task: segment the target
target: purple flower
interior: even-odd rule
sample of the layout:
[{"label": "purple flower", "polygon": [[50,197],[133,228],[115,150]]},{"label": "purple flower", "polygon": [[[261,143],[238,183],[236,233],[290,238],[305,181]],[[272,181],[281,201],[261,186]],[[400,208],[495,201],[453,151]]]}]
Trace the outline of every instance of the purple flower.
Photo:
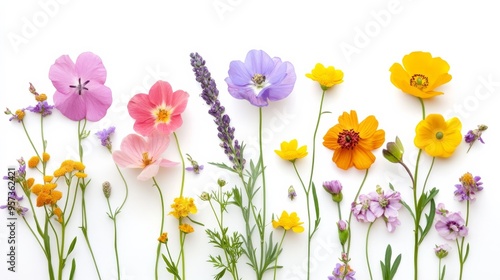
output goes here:
[{"label": "purple flower", "polygon": [[445,210],[445,205],[442,203],[438,203],[438,205],[436,209],[436,214],[440,215],[444,217],[446,217],[449,213],[449,212],[446,208]]},{"label": "purple flower", "polygon": [[188,154],[187,153],[187,158],[191,165],[192,166],[188,167],[184,168],[188,171],[192,171],[196,174],[199,174],[202,169],[203,171],[204,166],[203,165],[199,165],[197,161],[193,160],[191,156]]},{"label": "purple flower", "polygon": [[375,221],[377,217],[372,211],[370,206],[372,202],[372,200],[370,196],[363,194],[359,196],[359,203],[353,202],[351,206],[351,210],[354,215],[359,222],[370,222],[370,223]]},{"label": "purple flower", "polygon": [[42,118],[51,114],[54,107],[54,105],[49,105],[46,100],[41,102],[38,102],[36,106],[30,106],[25,109],[28,110],[34,113],[38,113],[42,115]]},{"label": "purple flower", "polygon": [[115,131],[115,127],[113,126],[110,127],[102,130],[95,133],[96,136],[100,139],[101,143],[102,146],[107,147],[110,152],[112,148],[112,144],[110,138],[110,137]]},{"label": "purple flower", "polygon": [[387,230],[390,232],[394,232],[397,226],[398,226],[402,223],[400,221],[397,217],[387,217],[389,218],[384,217],[384,222],[385,220]]},{"label": "purple flower", "polygon": [[246,99],[253,105],[259,107],[263,107],[268,105],[268,101],[277,101],[287,97],[293,90],[296,79],[295,71],[293,65],[289,62],[282,62],[280,58],[275,57],[271,58],[268,54],[261,50],[250,50],[247,55],[244,62],[240,61],[231,61],[228,76],[225,80],[228,85],[228,90],[231,95],[238,99]]},{"label": "purple flower", "polygon": [[[25,214],[28,210],[28,208],[24,207],[21,206],[19,202],[24,198],[22,196],[18,196],[15,191],[12,191],[8,193],[7,204],[5,205],[0,205],[0,209],[8,209],[8,211],[15,211],[18,215],[22,216],[26,215]],[[11,215],[13,214],[8,214]]]},{"label": "purple flower", "polygon": [[341,202],[343,198],[342,189],[342,184],[337,180],[333,180],[331,181],[327,181],[323,183],[323,186],[325,190],[326,191],[332,195],[332,200],[336,202]]},{"label": "purple flower", "polygon": [[79,55],[75,64],[68,55],[61,55],[49,69],[49,78],[56,89],[54,96],[55,107],[65,116],[71,120],[78,121],[85,119],[92,121],[98,121],[104,117],[112,102],[112,94],[110,88],[104,85],[107,73],[100,57],[90,52],[86,52]]},{"label": "purple flower", "polygon": [[464,137],[465,142],[469,144],[469,148],[468,148],[467,152],[471,149],[474,143],[478,140],[482,143],[484,144],[485,143],[482,138],[482,133],[487,130],[488,126],[484,125],[478,125],[478,128],[473,130],[469,130],[465,136]]},{"label": "purple flower", "polygon": [[395,192],[391,190],[387,190],[388,194],[385,194],[379,187],[376,193],[371,192],[369,196],[373,199],[370,205],[370,210],[374,213],[377,218],[383,216],[386,218],[398,217],[398,211],[402,206],[401,202],[401,197],[399,192]]},{"label": "purple flower", "polygon": [[436,256],[440,259],[441,259],[447,256],[449,251],[451,250],[451,247],[447,244],[443,244],[439,246],[437,244],[436,247],[434,249]]},{"label": "purple flower", "polygon": [[297,195],[297,194],[293,186],[290,186],[288,190],[288,198],[293,201]]},{"label": "purple flower", "polygon": [[454,193],[456,198],[460,201],[468,200],[474,202],[476,193],[483,190],[482,183],[480,182],[481,176],[475,176],[473,177],[471,173],[467,172],[459,179],[460,183],[455,185],[456,189]]},{"label": "purple flower", "polygon": [[335,268],[332,273],[334,275],[328,277],[329,280],[355,280],[354,276],[356,272],[352,270],[349,265],[337,263]]},{"label": "purple flower", "polygon": [[468,229],[465,225],[465,222],[458,211],[457,213],[452,213],[446,216],[441,216],[439,220],[436,222],[435,227],[439,234],[441,236],[447,240],[455,240],[459,237],[465,237],[468,233]]},{"label": "purple flower", "polygon": [[197,81],[201,84],[202,90],[201,96],[206,103],[210,105],[209,114],[214,117],[214,122],[217,124],[218,136],[221,141],[221,146],[231,162],[233,163],[233,169],[238,172],[242,172],[246,161],[243,156],[243,150],[239,141],[235,139],[234,134],[235,128],[230,126],[230,117],[225,112],[225,107],[221,105],[218,96],[219,92],[216,85],[215,81],[211,76],[211,74],[208,70],[202,57],[197,53],[190,54],[191,60],[191,65]]}]

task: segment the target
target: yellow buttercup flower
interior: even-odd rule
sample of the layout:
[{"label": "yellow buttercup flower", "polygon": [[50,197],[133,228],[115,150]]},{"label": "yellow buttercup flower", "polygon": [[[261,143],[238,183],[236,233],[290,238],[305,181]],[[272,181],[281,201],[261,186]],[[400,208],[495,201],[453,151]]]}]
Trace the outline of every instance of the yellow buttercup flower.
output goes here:
[{"label": "yellow buttercup flower", "polygon": [[179,230],[187,234],[194,232],[194,229],[191,225],[187,224],[183,224],[179,225]]},{"label": "yellow buttercup flower", "polygon": [[317,81],[321,86],[323,90],[326,90],[334,86],[334,85],[342,83],[344,74],[340,69],[336,69],[332,66],[325,67],[322,63],[317,63],[311,73],[307,73],[306,76],[314,81]]},{"label": "yellow buttercup flower", "polygon": [[275,150],[276,154],[285,160],[292,161],[292,162],[296,160],[304,157],[308,154],[307,150],[307,146],[302,146],[298,149],[298,142],[295,138],[289,142],[285,141],[281,143],[281,150]]},{"label": "yellow buttercup flower", "polygon": [[414,141],[415,146],[423,150],[432,157],[442,157],[446,158],[452,155],[456,148],[461,143],[462,137],[461,133],[462,125],[459,119],[455,117],[445,121],[444,117],[439,114],[430,114],[423,120],[419,122],[415,130],[416,134]]},{"label": "yellow buttercup flower", "polygon": [[338,119],[339,123],[328,130],[324,137],[323,145],[328,148],[335,151],[331,160],[340,168],[346,170],[353,166],[361,170],[367,169],[372,165],[375,160],[372,150],[379,148],[385,141],[385,130],[378,129],[378,120],[373,116],[369,116],[359,124],[356,111],[351,110],[350,113],[344,112]]},{"label": "yellow buttercup flower", "polygon": [[404,92],[411,95],[421,98],[431,98],[435,96],[443,94],[443,92],[434,91],[436,88],[450,81],[453,77],[448,72],[450,68],[449,64],[444,60],[439,57],[432,57],[431,53],[418,51],[404,56],[403,61],[403,65],[396,63],[393,64],[390,69],[391,74],[390,79],[393,84]]},{"label": "yellow buttercup flower", "polygon": [[292,212],[289,215],[287,211],[283,211],[281,215],[278,220],[274,220],[273,219],[272,224],[274,228],[282,227],[286,230],[288,230],[292,229],[293,232],[300,233],[304,231],[304,227],[302,226],[303,222],[299,222],[300,218],[298,217],[296,212]]},{"label": "yellow buttercup flower", "polygon": [[174,199],[174,203],[172,204],[171,205],[172,210],[169,214],[174,216],[174,217],[178,219],[182,217],[186,217],[190,214],[195,214],[197,213],[197,209],[194,203],[194,199],[192,198],[183,197],[179,197]]}]

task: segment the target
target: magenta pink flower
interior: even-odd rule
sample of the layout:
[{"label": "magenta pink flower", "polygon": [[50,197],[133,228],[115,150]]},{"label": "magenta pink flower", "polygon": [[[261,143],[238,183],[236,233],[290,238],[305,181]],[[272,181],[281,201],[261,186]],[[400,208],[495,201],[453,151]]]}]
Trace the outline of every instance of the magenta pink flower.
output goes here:
[{"label": "magenta pink flower", "polygon": [[176,165],[178,163],[165,159],[161,158],[162,153],[167,149],[170,140],[168,136],[157,133],[153,133],[152,135],[144,138],[135,134],[130,134],[124,138],[118,151],[113,152],[113,158],[116,164],[124,168],[138,168],[142,169],[141,173],[139,174],[138,179],[143,181],[151,178],[157,174],[160,167],[168,167]]},{"label": "magenta pink flower", "polygon": [[148,94],[140,93],[131,98],[128,104],[128,110],[131,117],[135,119],[134,130],[143,136],[147,136],[157,131],[167,135],[174,131],[182,125],[182,119],[181,114],[186,108],[189,94],[181,90],[173,91],[171,86],[168,82],[162,81],[157,81],[151,88]]},{"label": "magenta pink flower", "polygon": [[49,69],[49,78],[56,89],[54,96],[54,102],[55,106],[63,115],[72,120],[77,121],[84,119],[91,121],[98,121],[104,117],[112,102],[112,94],[110,88],[104,85],[107,73],[100,57],[90,52],[86,52],[79,55],[75,64],[68,55],[61,55]]}]

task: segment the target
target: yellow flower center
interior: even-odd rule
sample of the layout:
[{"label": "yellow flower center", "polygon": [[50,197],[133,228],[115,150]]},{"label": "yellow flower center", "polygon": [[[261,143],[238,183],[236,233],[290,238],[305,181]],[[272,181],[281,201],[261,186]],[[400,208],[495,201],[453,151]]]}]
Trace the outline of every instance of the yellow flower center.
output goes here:
[{"label": "yellow flower center", "polygon": [[152,163],[152,159],[149,158],[149,156],[148,152],[144,152],[142,155],[143,157],[142,161],[144,165],[144,167],[145,167],[151,164]]},{"label": "yellow flower center", "polygon": [[348,130],[344,130],[340,133],[339,133],[337,142],[341,147],[343,149],[347,149],[351,150],[355,148],[359,141],[360,140],[359,133],[357,132],[352,129]]},{"label": "yellow flower center", "polygon": [[159,123],[167,123],[170,121],[171,117],[171,109],[164,108],[160,108],[155,112],[156,118],[156,122]]},{"label": "yellow flower center", "polygon": [[435,134],[437,135],[435,135],[438,140],[441,140],[444,136],[443,132],[440,131]]},{"label": "yellow flower center", "polygon": [[473,186],[475,182],[473,177],[471,173],[467,172],[460,178],[460,183],[461,181],[464,186]]},{"label": "yellow flower center", "polygon": [[256,86],[260,88],[263,87],[263,83],[266,81],[266,77],[264,75],[260,74],[255,74],[252,78],[252,80]]},{"label": "yellow flower center", "polygon": [[410,85],[417,88],[421,90],[426,89],[429,84],[428,79],[429,78],[424,75],[420,74],[415,74],[411,77],[410,81]]}]

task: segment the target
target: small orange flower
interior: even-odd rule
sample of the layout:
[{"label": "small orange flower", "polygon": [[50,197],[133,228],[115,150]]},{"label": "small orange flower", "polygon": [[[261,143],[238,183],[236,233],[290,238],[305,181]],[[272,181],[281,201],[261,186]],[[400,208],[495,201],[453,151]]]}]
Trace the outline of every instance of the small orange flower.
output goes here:
[{"label": "small orange flower", "polygon": [[47,98],[46,94],[42,93],[42,94],[35,95],[35,99],[39,102],[42,102],[47,100]]},{"label": "small orange flower", "polygon": [[159,242],[162,243],[166,243],[167,240],[168,242],[168,234],[165,232],[163,232],[158,239]]},{"label": "small orange flower", "polygon": [[344,112],[338,119],[339,123],[328,130],[324,137],[323,145],[328,148],[335,151],[332,159],[339,168],[346,170],[353,166],[360,170],[364,170],[369,168],[375,160],[372,150],[379,148],[385,142],[385,130],[378,129],[378,120],[373,116],[369,116],[359,124],[356,111],[351,110],[350,113]]},{"label": "small orange flower", "polygon": [[192,198],[183,197],[179,197],[174,199],[174,203],[172,204],[171,205],[172,210],[169,214],[174,216],[174,217],[178,219],[182,217],[186,217],[190,214],[196,214],[197,212],[197,208],[195,204],[194,203],[194,199]]},{"label": "small orange flower", "polygon": [[53,210],[53,214],[57,217],[57,221],[62,224],[63,222],[63,213],[61,209],[59,207],[55,206]]},{"label": "small orange flower", "polygon": [[35,156],[31,157],[28,161],[28,167],[30,168],[34,168],[38,165],[39,161],[39,157],[38,156]]},{"label": "small orange flower", "polygon": [[50,156],[49,154],[44,152],[42,155],[42,161],[44,162],[48,162],[49,158],[50,160]]},{"label": "small orange flower", "polygon": [[191,225],[187,224],[182,224],[178,226],[180,231],[185,233],[188,234],[194,232],[194,228]]},{"label": "small orange flower", "polygon": [[81,178],[86,178],[87,176],[87,174],[82,172],[76,172],[75,175],[76,177]]}]

